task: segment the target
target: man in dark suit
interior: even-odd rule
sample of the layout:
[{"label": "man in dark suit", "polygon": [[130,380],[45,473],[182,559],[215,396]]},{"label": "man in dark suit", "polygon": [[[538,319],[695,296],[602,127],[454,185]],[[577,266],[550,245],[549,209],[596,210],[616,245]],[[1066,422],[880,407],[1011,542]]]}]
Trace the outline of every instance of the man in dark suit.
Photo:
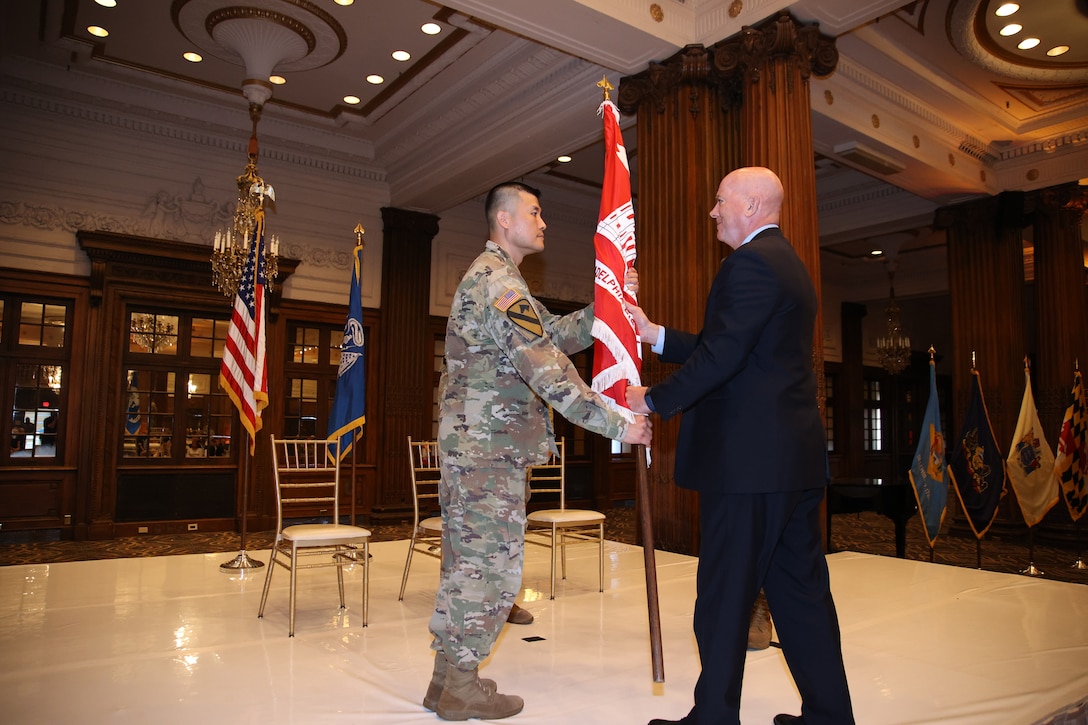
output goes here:
[{"label": "man in dark suit", "polygon": [[710,216],[717,222],[717,239],[734,249],[721,265],[708,296],[702,332],[696,335],[653,324],[639,307],[630,307],[641,335],[665,361],[683,365],[656,386],[628,388],[628,404],[637,412],[655,412],[666,418],[683,413],[676,453],[675,480],[679,486],[699,491],[701,539],[694,626],[702,667],[691,712],[679,721],[653,719],[649,725],[738,725],[750,611],[760,589],[765,591],[780,644],[802,699],[802,716],[777,715],[775,724],[850,725],[854,722],[841,651],[839,628],[822,547],[819,511],[827,476],[824,429],[818,406],[811,354],[818,301],[807,269],[778,227],[783,195],[781,180],[767,168],[736,169],[721,181]]}]

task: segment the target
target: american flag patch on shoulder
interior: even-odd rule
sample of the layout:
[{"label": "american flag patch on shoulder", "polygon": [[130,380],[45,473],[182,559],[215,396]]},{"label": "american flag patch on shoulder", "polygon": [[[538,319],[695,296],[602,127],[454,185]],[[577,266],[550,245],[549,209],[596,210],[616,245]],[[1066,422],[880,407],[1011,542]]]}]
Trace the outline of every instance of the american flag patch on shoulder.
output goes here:
[{"label": "american flag patch on shoulder", "polygon": [[493,303],[497,309],[504,312],[519,299],[521,299],[521,294],[517,291],[511,288],[509,289]]}]

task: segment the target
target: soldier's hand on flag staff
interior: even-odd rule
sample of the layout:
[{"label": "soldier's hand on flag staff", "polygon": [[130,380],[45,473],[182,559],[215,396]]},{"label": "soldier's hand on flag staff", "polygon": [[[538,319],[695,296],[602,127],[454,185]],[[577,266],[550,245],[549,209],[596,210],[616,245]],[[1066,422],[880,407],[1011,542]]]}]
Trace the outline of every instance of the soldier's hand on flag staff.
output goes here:
[{"label": "soldier's hand on flag staff", "polygon": [[630,444],[635,444],[650,445],[652,437],[652,425],[646,415],[636,415],[634,422],[629,425],[621,441]]},{"label": "soldier's hand on flag staff", "polygon": [[647,416],[652,412],[646,402],[646,395],[647,387],[639,386],[628,386],[626,389],[626,400],[628,405],[632,411],[641,416]]}]

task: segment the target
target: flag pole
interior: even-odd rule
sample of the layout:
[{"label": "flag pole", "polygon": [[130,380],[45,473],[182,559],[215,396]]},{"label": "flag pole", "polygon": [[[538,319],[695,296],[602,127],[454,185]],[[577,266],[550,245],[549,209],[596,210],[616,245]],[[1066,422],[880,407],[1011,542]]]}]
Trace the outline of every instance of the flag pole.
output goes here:
[{"label": "flag pole", "polygon": [[248,508],[248,494],[251,468],[250,461],[251,454],[248,446],[243,453],[241,478],[242,484],[242,503],[240,552],[235,558],[220,565],[221,570],[229,571],[233,570],[254,569],[264,566],[264,562],[252,558],[246,553]]},{"label": "flag pole", "polygon": [[[593,333],[595,339],[592,388],[631,414],[625,398],[626,385],[640,385],[641,358],[640,343],[634,321],[624,308],[627,297],[633,302],[638,292],[628,288],[627,274],[632,270],[636,255],[634,215],[627,155],[618,121],[618,111],[610,99],[611,84],[605,75],[596,86],[602,89],[603,99],[598,111],[604,123],[605,164],[598,224],[594,236],[594,246],[596,258]],[[646,588],[651,653],[654,683],[664,682],[661,646],[661,630],[654,545],[651,521],[646,449],[644,445],[635,445],[637,492],[645,562]],[[611,280],[611,284],[602,283],[602,276]]]},{"label": "flag pole", "polygon": [[654,683],[661,683],[665,682],[663,663],[661,627],[658,588],[652,520],[650,515],[648,473],[645,446],[637,445],[635,450],[636,454],[636,480],[645,567],[651,657]]},{"label": "flag pole", "polygon": [[1036,577],[1042,576],[1046,573],[1036,567],[1034,563],[1034,526],[1028,526],[1029,557],[1029,562],[1027,567],[1019,571],[1020,574]]},{"label": "flag pole", "polygon": [[[351,525],[356,526],[356,489],[357,453],[356,444],[359,438],[359,433],[362,429],[361,425],[354,428],[352,434],[352,448],[351,453],[352,457],[351,474]],[[363,235],[365,231],[360,221],[352,231],[356,236],[356,248],[362,249],[364,246]],[[360,278],[359,282],[361,286],[362,281]],[[339,448],[337,452],[340,456]]]}]

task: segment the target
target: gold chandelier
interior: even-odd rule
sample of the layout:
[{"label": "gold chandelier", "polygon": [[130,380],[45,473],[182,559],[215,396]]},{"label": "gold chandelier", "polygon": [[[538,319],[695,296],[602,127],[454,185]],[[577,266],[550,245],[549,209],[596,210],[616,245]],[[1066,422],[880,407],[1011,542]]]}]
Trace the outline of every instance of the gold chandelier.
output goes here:
[{"label": "gold chandelier", "polygon": [[[217,231],[213,242],[212,265],[213,283],[226,297],[234,297],[237,293],[239,284],[249,252],[249,244],[259,242],[255,233],[265,214],[264,203],[265,196],[275,202],[274,189],[260,177],[257,167],[258,146],[256,128],[262,106],[251,102],[250,111],[253,127],[248,149],[248,162],[242,174],[237,178],[238,196],[232,228]],[[278,275],[279,238],[273,234],[266,242],[264,248],[265,271],[267,287],[271,290]]]},{"label": "gold chandelier", "polygon": [[895,300],[894,283],[894,265],[889,265],[889,300],[885,309],[886,315],[886,334],[877,339],[876,344],[877,354],[881,364],[889,374],[895,375],[901,372],[909,365],[911,356],[910,339],[902,329],[900,318],[900,310]]}]

